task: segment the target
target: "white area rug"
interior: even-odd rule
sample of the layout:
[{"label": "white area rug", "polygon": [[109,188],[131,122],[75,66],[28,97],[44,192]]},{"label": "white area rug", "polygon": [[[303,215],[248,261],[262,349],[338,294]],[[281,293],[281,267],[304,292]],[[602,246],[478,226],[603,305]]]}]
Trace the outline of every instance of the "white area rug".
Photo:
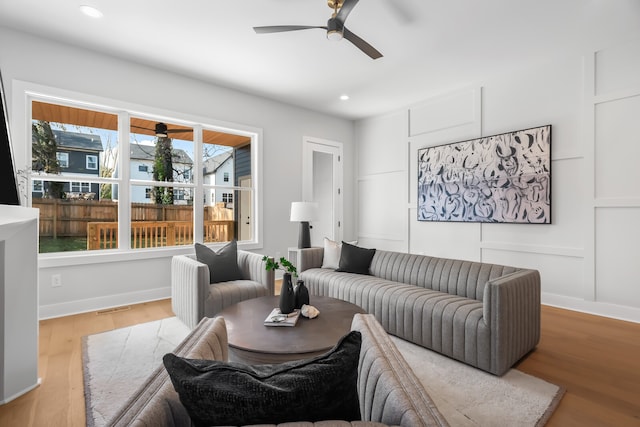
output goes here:
[{"label": "white area rug", "polygon": [[[395,343],[452,427],[479,426],[531,427],[544,425],[562,397],[563,390],[555,385],[513,369],[501,377],[497,377],[392,336]],[[190,330],[175,317],[162,320],[83,337],[83,357],[87,426],[103,426],[110,417],[135,390],[161,361],[164,354],[171,352]]]}]

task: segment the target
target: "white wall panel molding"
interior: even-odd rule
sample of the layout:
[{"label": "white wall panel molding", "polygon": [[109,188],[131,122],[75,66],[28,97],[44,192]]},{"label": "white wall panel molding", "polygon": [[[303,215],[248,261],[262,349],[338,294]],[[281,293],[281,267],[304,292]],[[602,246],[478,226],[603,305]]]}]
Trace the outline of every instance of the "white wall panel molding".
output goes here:
[{"label": "white wall panel molding", "polygon": [[560,306],[568,306],[595,313],[629,320],[640,321],[640,290],[636,285],[636,261],[640,256],[640,250],[635,243],[640,236],[636,224],[640,215],[640,191],[637,184],[640,174],[637,167],[637,159],[640,155],[640,129],[638,118],[640,111],[640,38],[593,52],[585,57],[584,68],[584,111],[586,200],[585,251],[585,301],[561,300]]},{"label": "white wall panel molding", "polygon": [[633,208],[640,208],[640,198],[601,198],[594,200],[594,208],[624,208],[628,207]]},{"label": "white wall panel molding", "polygon": [[579,258],[583,258],[585,254],[584,248],[569,247],[551,246],[524,244],[516,244],[508,242],[480,242],[480,248],[500,251],[517,252],[568,257]]}]

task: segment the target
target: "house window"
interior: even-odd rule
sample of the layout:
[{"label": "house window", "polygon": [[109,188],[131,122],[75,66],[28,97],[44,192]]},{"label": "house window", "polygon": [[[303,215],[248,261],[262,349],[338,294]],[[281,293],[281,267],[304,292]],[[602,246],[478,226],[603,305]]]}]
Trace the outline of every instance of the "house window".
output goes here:
[{"label": "house window", "polygon": [[60,168],[68,168],[69,166],[69,153],[59,152],[57,152],[56,155]]},{"label": "house window", "polygon": [[97,170],[98,168],[98,157],[95,155],[87,155],[86,158],[86,168],[89,170]]},{"label": "house window", "polygon": [[229,182],[229,172],[224,172],[223,179],[224,182]]},{"label": "house window", "polygon": [[76,193],[86,193],[91,192],[91,184],[88,182],[71,182],[71,192]]},{"label": "house window", "polygon": [[222,193],[222,201],[225,203],[233,203],[233,193]]},{"label": "house window", "polygon": [[[77,104],[67,98],[63,106],[50,100],[62,95],[50,88],[52,98],[28,92],[26,98],[31,104],[31,125],[32,181],[31,204],[45,214],[45,199],[83,196],[89,193],[94,197],[82,197],[83,203],[58,204],[60,210],[56,213],[59,224],[70,224],[71,230],[86,230],[99,238],[88,240],[84,247],[61,248],[53,235],[41,235],[40,252],[115,250],[127,252],[134,250],[151,251],[164,246],[188,246],[195,242],[222,243],[227,239],[256,244],[261,220],[255,212],[261,211],[254,204],[258,190],[257,180],[252,178],[254,171],[260,167],[260,160],[257,156],[260,131],[242,125],[242,130],[232,131],[226,122],[223,128],[210,123],[197,123],[198,119],[191,120],[194,125],[130,112],[126,104],[108,100],[101,106],[89,106],[96,99],[79,99]],[[230,191],[220,178],[220,168],[224,165],[228,182],[235,176],[247,177]],[[239,214],[256,219],[249,227],[240,228],[234,221]],[[158,125],[166,126],[168,137],[156,136]],[[245,199],[233,196],[236,190],[253,196]],[[36,183],[41,172],[47,172],[47,182]],[[75,163],[82,155],[86,160],[86,169]],[[129,140],[125,151],[118,141],[123,137]],[[195,194],[214,195],[221,198],[207,197],[195,199]],[[59,122],[66,117],[74,117],[73,123]],[[118,222],[120,218],[128,218],[126,226]],[[78,218],[92,218],[77,225]],[[221,202],[223,188],[228,191]],[[52,240],[52,244],[41,244],[48,239]],[[181,112],[175,114],[188,120]],[[43,216],[44,223],[51,218]],[[220,180],[216,185],[216,173]],[[201,222],[194,224],[194,218]],[[117,235],[124,232],[126,237]],[[195,141],[203,146],[197,147]]]},{"label": "house window", "polygon": [[37,193],[43,193],[43,181],[41,180],[33,180],[32,183],[32,192]]}]

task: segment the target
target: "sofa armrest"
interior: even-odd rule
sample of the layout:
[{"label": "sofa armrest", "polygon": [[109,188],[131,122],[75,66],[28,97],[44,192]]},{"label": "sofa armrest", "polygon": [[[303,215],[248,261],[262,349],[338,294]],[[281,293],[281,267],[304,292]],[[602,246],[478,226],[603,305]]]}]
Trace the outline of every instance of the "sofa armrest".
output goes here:
[{"label": "sofa armrest", "polygon": [[299,274],[304,271],[308,269],[314,268],[318,268],[322,267],[324,251],[324,247],[312,247],[310,248],[299,249],[299,256],[298,260],[299,264],[297,268],[297,273]]},{"label": "sofa armrest", "polygon": [[[124,427],[135,426],[139,427],[164,426],[191,426],[191,420],[186,410],[180,401],[167,372],[161,363],[111,419],[106,425],[111,426]],[[228,361],[228,346],[226,326],[223,317],[204,318],[173,352],[177,356],[190,358]]]},{"label": "sofa armrest", "polygon": [[491,372],[497,375],[502,375],[516,362],[538,344],[540,338],[541,300],[541,287],[540,273],[536,270],[525,269],[487,282],[483,296],[483,311],[484,321],[489,325],[491,332]]},{"label": "sofa armrest", "polygon": [[269,290],[269,295],[275,295],[275,273],[273,270],[269,271],[266,270],[266,262],[262,261],[263,255],[258,254],[246,251],[239,250],[237,256],[238,266],[244,279],[254,281],[266,285]]},{"label": "sofa armrest", "polygon": [[184,323],[189,327],[193,329],[204,315],[204,303],[208,288],[210,276],[208,266],[187,255],[177,255],[172,257],[171,268],[171,300],[173,313]]},{"label": "sofa armrest", "polygon": [[385,331],[372,314],[355,314],[351,329],[359,331],[362,335],[362,342],[358,372],[358,381],[357,385],[359,397],[361,416],[364,421],[380,422],[389,425],[408,427],[447,426],[449,425],[434,403],[397,348]]}]

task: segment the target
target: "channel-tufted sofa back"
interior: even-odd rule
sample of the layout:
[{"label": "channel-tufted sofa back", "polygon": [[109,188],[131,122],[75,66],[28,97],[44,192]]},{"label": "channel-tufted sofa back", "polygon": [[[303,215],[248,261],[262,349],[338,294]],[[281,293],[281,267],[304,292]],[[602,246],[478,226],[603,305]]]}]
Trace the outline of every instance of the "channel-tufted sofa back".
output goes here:
[{"label": "channel-tufted sofa back", "polygon": [[370,271],[372,275],[383,279],[422,287],[450,294],[482,301],[485,285],[488,281],[522,270],[514,267],[451,259],[440,258],[411,254],[378,250],[375,254],[370,267]]}]

